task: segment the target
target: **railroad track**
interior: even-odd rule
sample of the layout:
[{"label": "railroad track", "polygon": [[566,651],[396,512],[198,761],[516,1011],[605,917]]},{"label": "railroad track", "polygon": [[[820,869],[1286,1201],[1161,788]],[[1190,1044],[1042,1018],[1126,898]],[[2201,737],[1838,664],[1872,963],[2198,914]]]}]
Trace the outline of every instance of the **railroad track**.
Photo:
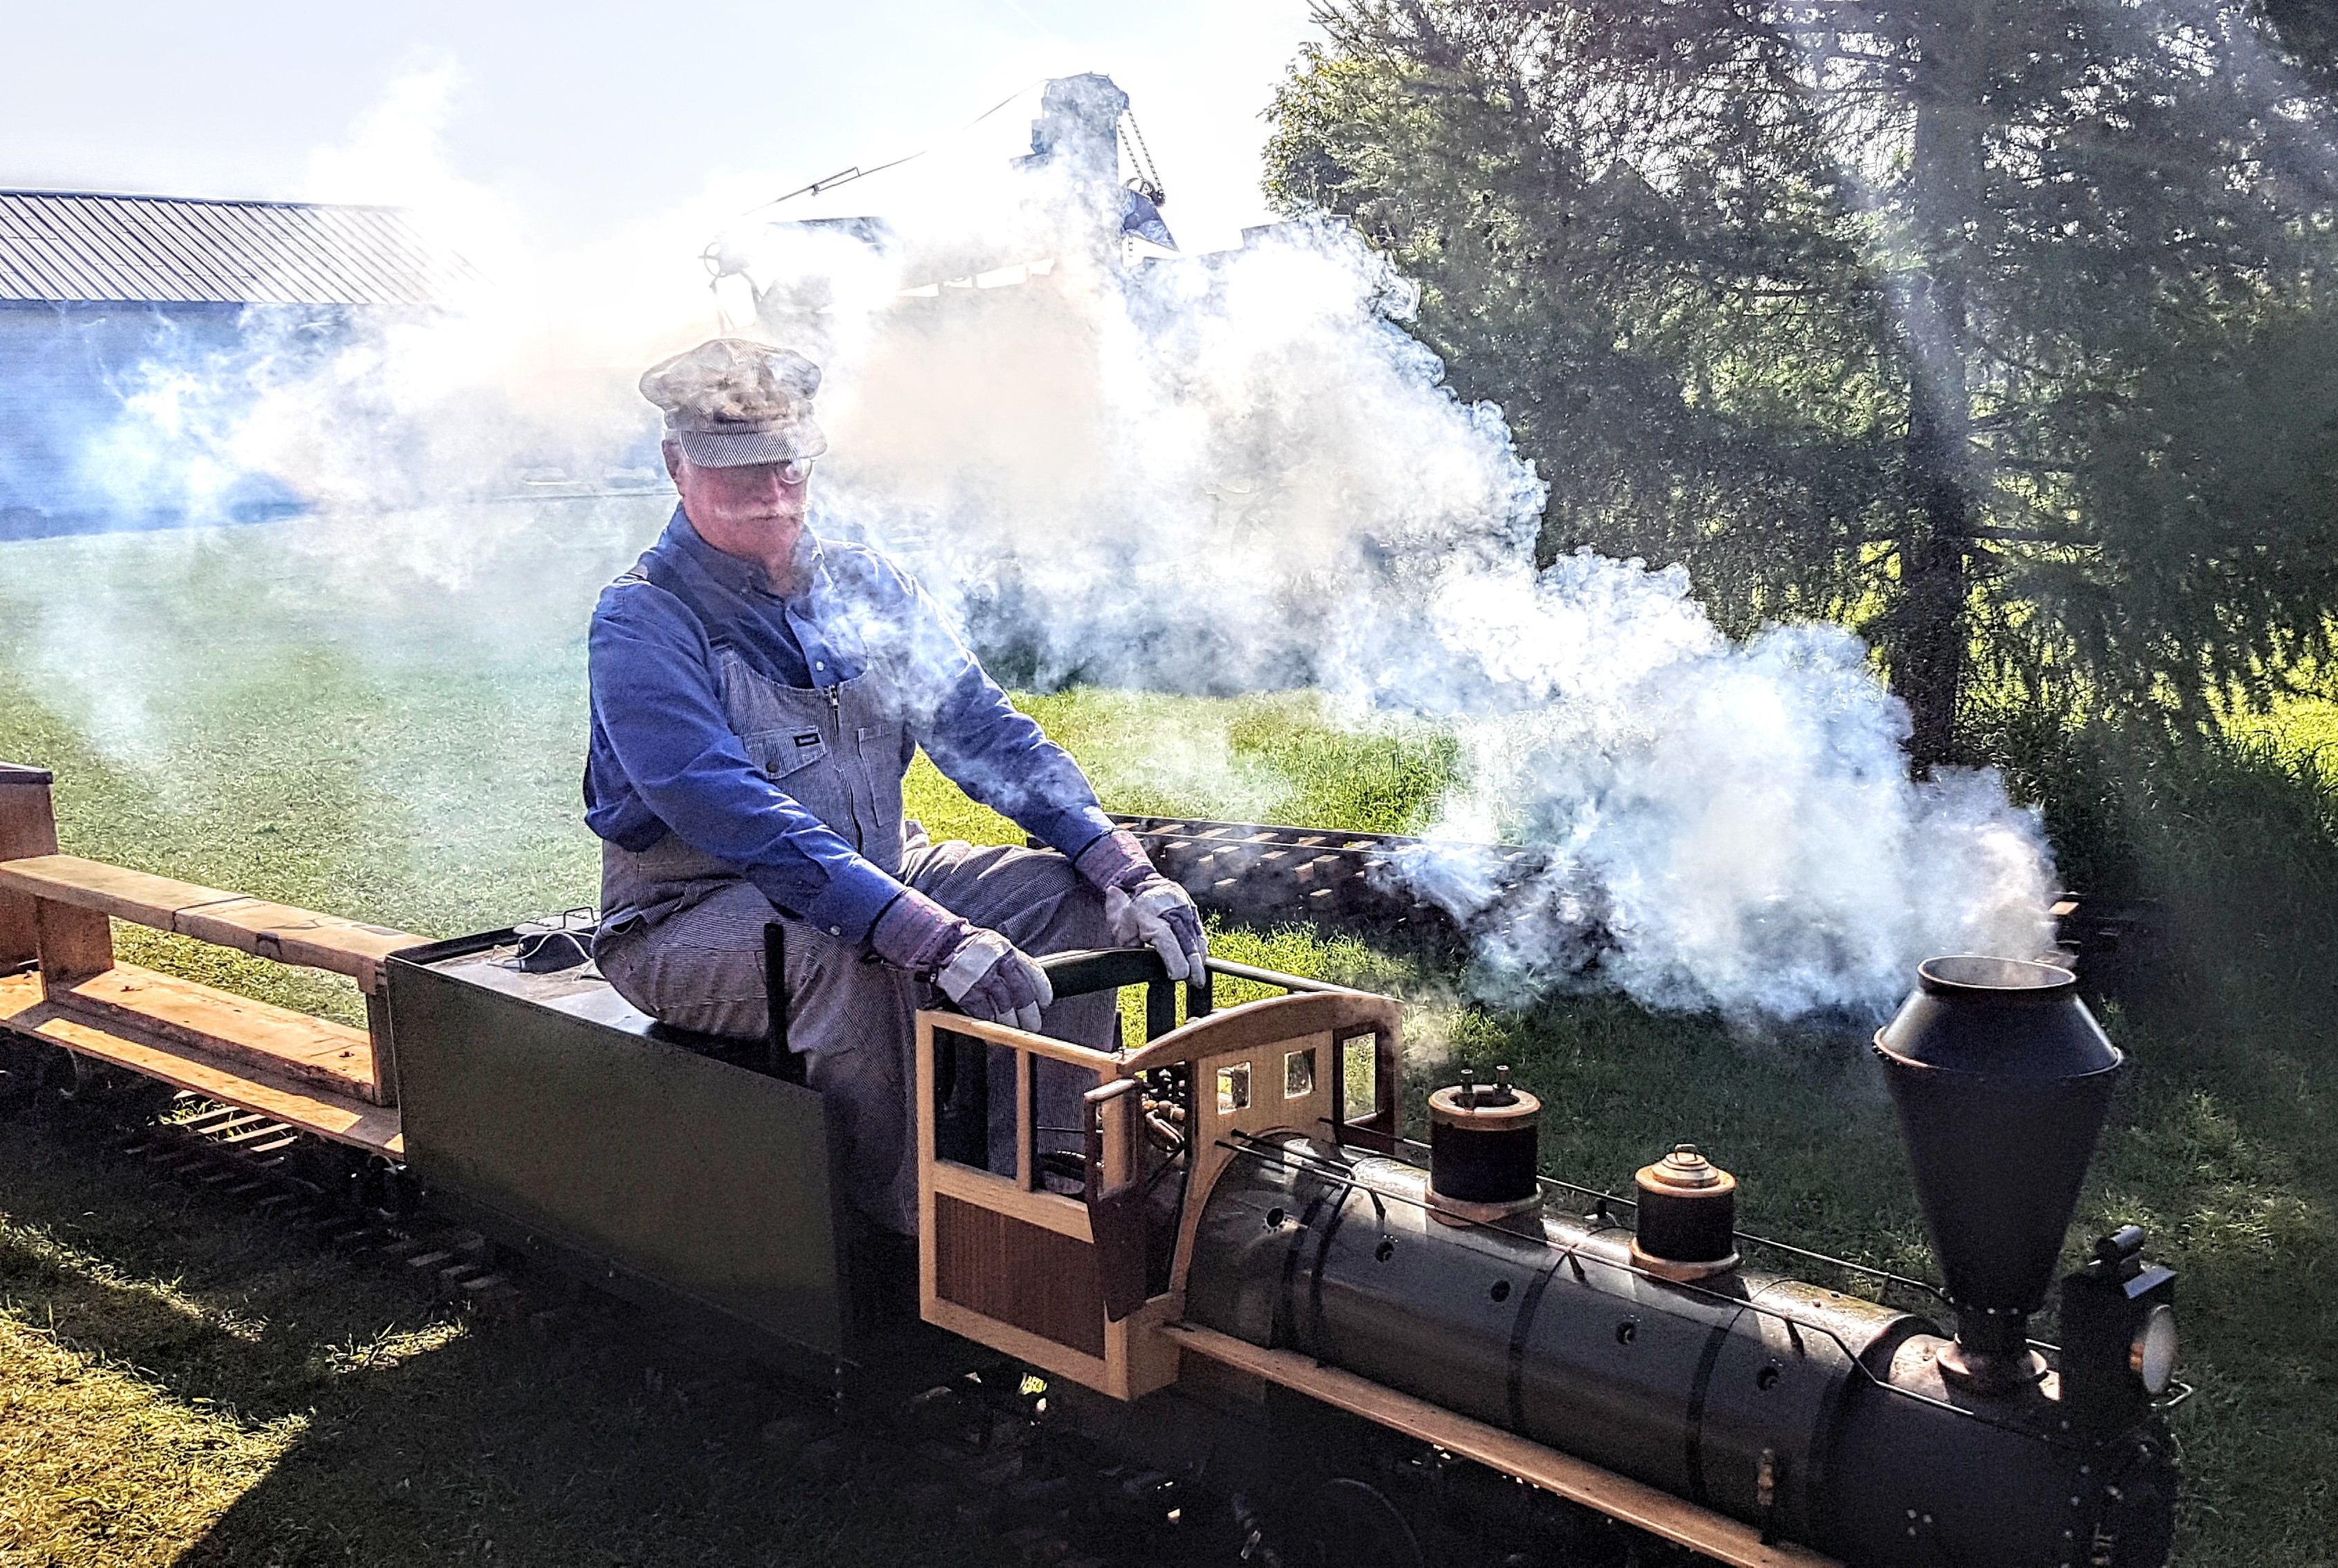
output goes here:
[{"label": "railroad track", "polygon": [[490,1242],[476,1231],[427,1222],[402,1173],[386,1160],[366,1157],[260,1113],[227,1106],[58,1050],[36,1056],[34,1048],[8,1045],[1,1075],[10,1109],[57,1112],[49,1119],[85,1146],[142,1163],[165,1178],[211,1191],[330,1250],[376,1257],[434,1297],[506,1317],[520,1317],[528,1307],[518,1279]]},{"label": "railroad track", "polygon": [[1158,869],[1213,911],[1250,918],[1293,918],[1349,926],[1400,927],[1413,925],[1441,934],[1459,932],[1450,914],[1416,892],[1417,875],[1432,856],[1459,860],[1494,886],[1513,887],[1549,869],[1548,852],[1518,845],[1456,846],[1404,835],[1115,814],[1112,820],[1139,839]]},{"label": "railroad track", "polygon": [[[1111,820],[1137,838],[1159,871],[1185,888],[1203,911],[1252,924],[1301,922],[1415,949],[1449,962],[1466,956],[1474,940],[1549,905],[1550,852],[1532,846],[1461,844],[1397,834],[1115,814]],[[1566,879],[1575,915],[1558,939],[1586,962],[1608,943],[1597,890]]]}]

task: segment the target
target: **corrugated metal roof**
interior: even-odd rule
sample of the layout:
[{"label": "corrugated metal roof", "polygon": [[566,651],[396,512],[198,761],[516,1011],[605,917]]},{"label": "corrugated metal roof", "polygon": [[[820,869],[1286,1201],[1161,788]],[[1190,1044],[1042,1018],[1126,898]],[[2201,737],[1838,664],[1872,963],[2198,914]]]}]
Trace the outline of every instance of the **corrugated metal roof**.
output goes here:
[{"label": "corrugated metal roof", "polygon": [[448,285],[470,275],[467,263],[426,243],[398,209],[74,192],[0,191],[0,302],[98,302],[427,305],[442,298]]}]

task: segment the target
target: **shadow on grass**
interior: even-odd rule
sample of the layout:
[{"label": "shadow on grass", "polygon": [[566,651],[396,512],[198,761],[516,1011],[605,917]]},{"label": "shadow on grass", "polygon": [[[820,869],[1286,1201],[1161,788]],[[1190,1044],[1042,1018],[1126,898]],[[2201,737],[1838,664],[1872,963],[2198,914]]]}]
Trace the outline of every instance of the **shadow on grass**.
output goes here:
[{"label": "shadow on grass", "polygon": [[[325,1253],[221,1202],[177,1188],[38,1125],[0,1125],[0,1312],[45,1356],[0,1355],[0,1386],[41,1382],[51,1393],[7,1417],[52,1426],[15,1436],[57,1461],[50,1474],[0,1481],[0,1510],[27,1560],[62,1567],[168,1560],[205,1568],[326,1563],[716,1564],[953,1563],[987,1545],[938,1538],[891,1505],[899,1478],[888,1473],[815,1481],[758,1435],[777,1415],[807,1414],[809,1403],[666,1344],[657,1326],[613,1303],[578,1303],[573,1324],[549,1336],[433,1307],[370,1265]],[[238,1496],[194,1517],[171,1513],[186,1474],[257,1434],[280,1453]],[[152,1448],[158,1410],[178,1432],[170,1455]],[[124,1419],[123,1382],[137,1385],[146,1414]],[[115,1498],[100,1517],[88,1500],[103,1488]]]}]

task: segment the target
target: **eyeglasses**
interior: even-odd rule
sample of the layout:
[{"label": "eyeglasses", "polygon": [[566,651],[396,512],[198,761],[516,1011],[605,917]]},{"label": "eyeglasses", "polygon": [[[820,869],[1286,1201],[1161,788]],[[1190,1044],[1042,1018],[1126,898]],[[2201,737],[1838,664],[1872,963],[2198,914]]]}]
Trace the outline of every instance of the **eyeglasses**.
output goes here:
[{"label": "eyeglasses", "polygon": [[802,486],[810,478],[814,459],[804,458],[742,465],[697,468],[701,481],[721,487],[729,492],[746,496],[760,492],[769,482],[768,476],[774,474],[790,489]]}]

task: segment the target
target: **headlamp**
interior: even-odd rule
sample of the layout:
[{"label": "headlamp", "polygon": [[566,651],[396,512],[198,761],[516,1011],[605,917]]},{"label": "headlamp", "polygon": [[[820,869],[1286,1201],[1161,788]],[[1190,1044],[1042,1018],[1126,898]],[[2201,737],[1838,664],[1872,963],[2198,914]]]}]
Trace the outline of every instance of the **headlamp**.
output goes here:
[{"label": "headlamp", "polygon": [[2178,1351],[2179,1338],[2174,1309],[2163,1302],[2152,1307],[2137,1329],[2130,1346],[2128,1364],[2148,1395],[2156,1397],[2165,1392],[2171,1380]]}]

